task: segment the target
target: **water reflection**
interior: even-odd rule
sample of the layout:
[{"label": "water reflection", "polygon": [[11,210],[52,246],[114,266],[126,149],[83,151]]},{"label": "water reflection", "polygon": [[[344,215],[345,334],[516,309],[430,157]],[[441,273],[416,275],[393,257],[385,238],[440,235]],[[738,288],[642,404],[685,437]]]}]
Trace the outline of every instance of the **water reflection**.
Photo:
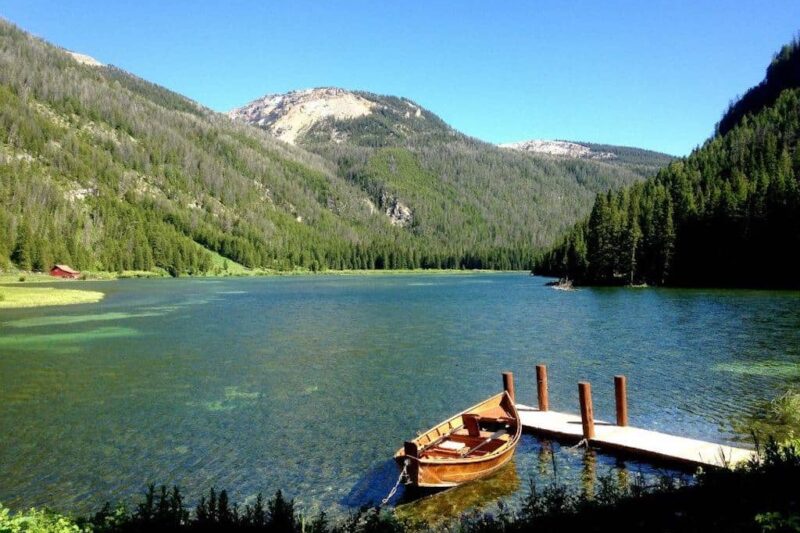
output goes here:
[{"label": "water reflection", "polygon": [[545,476],[549,474],[555,474],[557,468],[556,465],[552,442],[549,440],[542,440],[537,456],[538,459],[537,464],[537,470],[540,476]]},{"label": "water reflection", "polygon": [[590,499],[594,499],[595,495],[595,486],[597,479],[597,452],[591,448],[587,448],[584,453],[582,459],[581,490],[584,495]]},{"label": "water reflection", "polygon": [[434,523],[457,517],[470,510],[485,508],[494,505],[500,500],[507,498],[520,489],[520,480],[514,459],[491,476],[445,490],[431,493],[422,491],[409,490],[405,492],[396,510],[399,517],[425,521],[429,523]]}]

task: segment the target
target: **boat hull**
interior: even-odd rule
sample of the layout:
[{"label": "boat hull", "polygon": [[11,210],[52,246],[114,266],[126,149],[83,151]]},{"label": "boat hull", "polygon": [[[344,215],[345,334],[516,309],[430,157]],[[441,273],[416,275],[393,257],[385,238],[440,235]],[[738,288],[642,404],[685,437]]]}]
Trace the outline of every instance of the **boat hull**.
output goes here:
[{"label": "boat hull", "polygon": [[[409,471],[410,484],[423,488],[449,488],[493,474],[509,462],[513,457],[516,448],[510,448],[505,452],[481,462],[452,464],[437,464],[420,460],[414,475]],[[398,464],[402,467],[406,457],[396,457]],[[409,470],[413,469],[410,465]]]},{"label": "boat hull", "polygon": [[[493,474],[512,459],[521,434],[521,426],[515,405],[507,393],[501,393],[474,406],[437,425],[415,439],[406,443],[395,455],[395,459],[400,467],[405,469],[408,484],[423,488],[449,488]],[[463,446],[464,454],[453,450],[452,445]],[[487,431],[489,425],[493,429],[502,428],[498,434]],[[474,426],[470,432],[469,425]]]}]

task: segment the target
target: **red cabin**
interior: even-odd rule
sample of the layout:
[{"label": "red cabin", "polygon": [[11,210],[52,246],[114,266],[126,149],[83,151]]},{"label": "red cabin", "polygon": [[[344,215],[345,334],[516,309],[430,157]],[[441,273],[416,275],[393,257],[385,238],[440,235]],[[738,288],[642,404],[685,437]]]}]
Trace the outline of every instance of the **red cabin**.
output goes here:
[{"label": "red cabin", "polygon": [[69,279],[75,279],[80,276],[80,272],[75,270],[70,267],[66,265],[56,265],[50,269],[50,274],[51,276]]}]

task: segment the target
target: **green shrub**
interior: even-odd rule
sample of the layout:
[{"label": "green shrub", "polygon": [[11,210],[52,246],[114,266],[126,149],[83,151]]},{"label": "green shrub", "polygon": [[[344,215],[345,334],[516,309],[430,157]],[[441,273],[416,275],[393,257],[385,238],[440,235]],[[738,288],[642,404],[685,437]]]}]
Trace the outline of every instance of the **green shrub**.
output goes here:
[{"label": "green shrub", "polygon": [[0,505],[0,533],[79,533],[86,531],[76,524],[71,518],[57,514],[48,510],[42,510],[32,509],[26,512],[18,513],[12,516],[9,510]]}]

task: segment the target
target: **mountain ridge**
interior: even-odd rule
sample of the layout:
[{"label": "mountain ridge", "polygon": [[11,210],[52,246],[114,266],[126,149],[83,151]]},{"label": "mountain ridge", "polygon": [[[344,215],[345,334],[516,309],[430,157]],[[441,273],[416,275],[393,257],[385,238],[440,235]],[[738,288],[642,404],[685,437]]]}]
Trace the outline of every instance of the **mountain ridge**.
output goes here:
[{"label": "mountain ridge", "polygon": [[[457,131],[433,113],[407,97],[382,95],[363,90],[357,90],[331,86],[324,86],[312,88],[297,89],[281,93],[268,93],[245,104],[225,112],[230,118],[263,128],[274,136],[291,144],[298,144],[298,140],[318,123],[327,119],[338,120],[346,120],[370,115],[389,106],[377,103],[373,98],[396,98],[409,107],[404,113],[404,118],[432,118],[446,126],[445,130],[489,144],[493,144]],[[674,158],[670,154],[628,146],[614,145],[557,139],[527,139],[520,141],[495,144],[501,148],[511,149],[539,154],[562,156],[581,159],[615,159],[619,157],[615,152],[603,151],[598,148],[604,146],[613,147],[619,150],[633,150],[642,152],[667,161]],[[313,108],[319,108],[333,112],[315,114],[310,110],[308,119],[301,130],[292,130],[290,139],[283,138],[282,122],[286,115],[295,114],[301,108],[309,105]],[[358,113],[347,113],[344,109],[337,113],[335,102],[328,97],[341,98],[345,95],[358,100],[361,105]],[[340,143],[344,140],[334,134],[331,139]]]},{"label": "mountain ridge", "polygon": [[647,172],[634,166],[577,160],[567,162],[504,151],[455,131],[434,114],[407,99],[359,92],[358,97],[372,102],[370,114],[322,112],[322,120],[300,125],[295,146],[116,67],[81,63],[71,54],[0,20],[0,138],[0,269],[12,264],[24,270],[45,270],[58,261],[85,270],[164,270],[174,275],[210,272],[216,254],[247,267],[282,270],[414,268],[477,268],[522,269],[530,267],[535,253],[589,209],[594,193],[643,179]]},{"label": "mountain ridge", "polygon": [[576,142],[560,140],[532,139],[528,140],[498,144],[500,148],[550,155],[582,159],[616,159],[616,155],[610,152],[592,150],[589,146]]}]

